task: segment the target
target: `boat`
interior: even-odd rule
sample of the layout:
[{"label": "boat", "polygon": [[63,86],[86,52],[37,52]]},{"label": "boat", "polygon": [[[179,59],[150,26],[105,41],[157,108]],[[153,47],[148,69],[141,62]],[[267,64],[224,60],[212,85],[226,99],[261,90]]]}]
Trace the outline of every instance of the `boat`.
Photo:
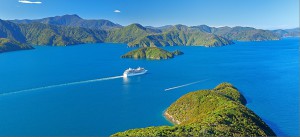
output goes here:
[{"label": "boat", "polygon": [[145,74],[148,70],[144,69],[144,68],[139,67],[135,69],[130,68],[124,71],[123,76],[124,77],[132,76]]}]

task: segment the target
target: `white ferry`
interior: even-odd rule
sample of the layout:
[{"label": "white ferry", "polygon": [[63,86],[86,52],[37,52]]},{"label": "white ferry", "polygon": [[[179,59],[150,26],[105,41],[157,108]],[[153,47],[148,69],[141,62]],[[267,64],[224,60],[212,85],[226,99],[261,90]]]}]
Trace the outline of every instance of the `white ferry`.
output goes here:
[{"label": "white ferry", "polygon": [[124,77],[132,76],[145,74],[147,71],[146,69],[139,67],[136,69],[134,69],[130,68],[124,71],[123,76]]}]

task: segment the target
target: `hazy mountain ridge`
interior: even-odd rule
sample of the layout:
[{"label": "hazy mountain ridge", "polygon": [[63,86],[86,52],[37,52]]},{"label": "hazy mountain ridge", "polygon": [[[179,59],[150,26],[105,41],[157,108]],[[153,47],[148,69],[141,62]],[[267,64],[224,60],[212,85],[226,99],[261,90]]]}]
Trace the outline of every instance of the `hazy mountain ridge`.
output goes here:
[{"label": "hazy mountain ridge", "polygon": [[292,29],[282,29],[272,30],[272,32],[273,32],[279,36],[280,37],[299,37],[300,35],[300,28],[296,28]]},{"label": "hazy mountain ridge", "polygon": [[205,32],[221,36],[230,40],[237,41],[259,41],[274,40],[278,40],[282,37],[280,37],[271,31],[267,30],[257,29],[250,27],[243,27],[239,26],[233,27],[220,27],[218,28],[214,27],[210,27],[206,25],[200,25],[198,26],[193,26],[193,28],[197,28]]}]

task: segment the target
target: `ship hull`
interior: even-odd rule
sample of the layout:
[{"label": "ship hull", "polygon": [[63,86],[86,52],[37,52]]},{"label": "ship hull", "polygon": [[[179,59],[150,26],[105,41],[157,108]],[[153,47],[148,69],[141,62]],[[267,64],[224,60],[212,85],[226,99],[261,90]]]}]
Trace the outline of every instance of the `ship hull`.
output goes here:
[{"label": "ship hull", "polygon": [[138,75],[142,75],[146,73],[148,71],[146,70],[144,71],[139,73],[135,73],[123,74],[123,77],[134,76]]}]

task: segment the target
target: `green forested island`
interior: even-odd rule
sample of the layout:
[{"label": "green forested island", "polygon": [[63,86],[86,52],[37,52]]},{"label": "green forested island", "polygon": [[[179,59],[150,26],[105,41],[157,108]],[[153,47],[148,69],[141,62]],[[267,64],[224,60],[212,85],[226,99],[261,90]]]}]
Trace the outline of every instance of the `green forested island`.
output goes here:
[{"label": "green forested island", "polygon": [[210,90],[201,90],[189,93],[183,96],[176,101],[166,110],[164,114],[167,119],[174,123],[174,126],[166,126],[150,127],[137,129],[133,129],[117,133],[111,136],[276,136],[270,127],[258,116],[252,111],[245,106],[246,101],[243,95],[232,85],[228,83],[223,83]]},{"label": "green forested island", "polygon": [[129,52],[121,56],[123,58],[128,58],[143,59],[158,60],[163,59],[167,59],[172,58],[177,55],[181,55],[184,53],[178,50],[174,51],[175,52],[170,52],[157,47],[143,47]]},{"label": "green forested island", "polygon": [[[63,16],[59,16],[33,20],[8,20],[10,21],[0,20],[0,38],[4,38],[9,39],[21,44],[20,47],[24,44],[31,45],[41,45],[64,46],[88,43],[124,43],[131,47],[149,47],[172,46],[182,45],[183,46],[221,46],[233,44],[235,43],[232,41],[254,41],[277,40],[293,32],[289,31],[290,33],[285,33],[282,31],[275,31],[263,30],[247,27],[222,27],[218,28],[206,26],[207,25],[193,26],[189,27],[184,25],[169,25],[161,27],[152,27],[148,26],[146,27],[136,23],[126,26],[122,26],[106,20],[86,20],[81,18],[77,15],[65,15]],[[20,50],[24,48],[5,48],[8,50],[3,50],[3,47],[0,47],[2,51],[10,51],[9,49]]]}]

